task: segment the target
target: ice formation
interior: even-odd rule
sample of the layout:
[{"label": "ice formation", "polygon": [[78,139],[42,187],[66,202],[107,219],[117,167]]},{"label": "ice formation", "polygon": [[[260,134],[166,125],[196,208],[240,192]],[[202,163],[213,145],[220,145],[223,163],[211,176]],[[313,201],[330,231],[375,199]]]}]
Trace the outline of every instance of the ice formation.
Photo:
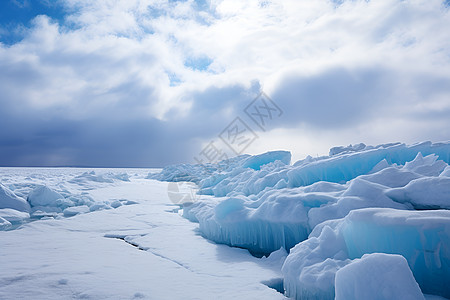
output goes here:
[{"label": "ice formation", "polygon": [[[188,180],[198,184],[200,194],[217,196],[184,205],[183,215],[190,220],[199,223],[200,232],[207,238],[219,243],[245,248],[256,254],[268,254],[282,247],[290,251],[283,268],[286,294],[297,299],[333,299],[335,295],[335,273],[342,269],[359,271],[370,267],[374,260],[380,259],[380,265],[399,258],[381,256],[367,257],[356,263],[364,254],[377,253],[400,254],[405,258],[414,276],[414,280],[403,278],[405,286],[414,286],[415,280],[424,293],[449,297],[450,267],[449,262],[450,212],[442,209],[450,209],[450,143],[436,143],[426,142],[410,146],[397,143],[373,147],[362,144],[346,147],[337,147],[330,150],[330,156],[314,158],[308,157],[291,165],[285,151],[276,151],[257,156],[236,158],[232,161],[219,164],[170,166],[158,174],[150,174],[149,178],[170,181]],[[398,267],[398,277],[407,273],[404,265]],[[342,285],[340,297],[350,292]],[[363,281],[354,281],[352,288],[357,289]],[[386,294],[392,293],[390,285],[386,284]],[[415,211],[418,209],[433,209],[433,211]],[[383,276],[381,271],[372,276]]]},{"label": "ice formation", "polygon": [[35,207],[38,206],[64,206],[65,202],[64,197],[60,194],[54,191],[46,186],[40,186],[36,188],[29,194],[27,199],[30,204]]},{"label": "ice formation", "polygon": [[[22,182],[6,183],[0,183],[0,230],[7,230],[15,228],[21,224],[34,220],[44,218],[52,218],[69,217],[82,213],[86,213],[101,210],[114,208],[133,203],[125,199],[121,200],[114,199],[103,201],[98,201],[91,197],[88,191],[106,185],[113,185],[119,181],[129,181],[129,174],[122,172],[103,172],[97,175],[95,171],[83,172],[81,174],[67,178],[60,175],[61,179],[55,182],[47,182],[48,179],[38,174],[27,175]],[[77,192],[73,192],[71,186],[75,186],[75,190],[83,190],[81,193]],[[35,181],[42,182],[42,184],[36,184]]]},{"label": "ice formation", "polygon": [[98,174],[97,175],[95,171],[91,171],[89,172],[85,172],[82,174],[75,177],[68,182],[75,183],[81,185],[88,185],[92,182],[103,183],[112,183],[116,180],[127,181],[129,181],[129,177],[127,173],[122,173],[116,174],[109,172],[108,172],[104,174]]},{"label": "ice formation", "polygon": [[[185,207],[184,214],[188,219],[199,222],[201,232],[208,238],[217,242],[247,248],[256,253],[269,253],[282,247],[289,249],[306,238],[315,226],[327,220],[345,217],[351,210],[372,207],[384,207],[400,209],[427,208],[447,208],[450,204],[450,177],[440,176],[448,164],[433,154],[424,157],[421,152],[414,153],[412,149],[428,151],[434,148],[438,149],[441,156],[448,160],[450,151],[447,146],[447,153],[441,145],[422,144],[418,146],[395,145],[389,148],[376,148],[363,152],[347,154],[343,157],[337,156],[310,163],[314,166],[320,165],[319,171],[308,168],[310,174],[331,174],[338,170],[343,171],[331,181],[319,180],[311,180],[312,184],[295,187],[290,187],[289,174],[303,170],[310,165],[291,166],[274,158],[257,171],[251,168],[236,168],[240,173],[235,171],[227,173],[230,177],[224,177],[212,190],[218,187],[223,191],[228,189],[232,192],[219,194],[226,197],[221,201],[200,201]],[[336,183],[342,174],[347,174],[351,168],[345,167],[337,168],[336,164],[343,165],[341,160],[350,161],[351,156],[358,162],[348,163],[356,169],[356,165],[366,165],[361,157],[368,158],[371,162],[364,175],[348,175],[349,181]],[[254,194],[242,186],[248,182],[236,180],[247,175],[257,177],[252,187],[260,191]],[[226,175],[212,173],[211,179]],[[208,182],[209,177],[200,181],[200,188],[202,183]],[[282,175],[288,178],[276,182]]]},{"label": "ice formation", "polygon": [[[283,266],[284,284],[288,296],[300,299],[334,299],[334,276],[338,270],[369,253],[377,253],[400,254],[406,259],[415,279],[424,293],[439,295],[445,297],[450,297],[450,288],[448,284],[450,276],[450,211],[445,210],[423,211],[412,211],[383,208],[368,208],[351,211],[344,219],[326,221],[315,227],[308,239],[298,244],[292,249]],[[327,270],[328,280],[320,280],[323,274],[317,270]],[[367,270],[366,276],[377,276]],[[378,263],[383,265],[383,260]]]},{"label": "ice formation", "polygon": [[29,212],[30,210],[30,206],[25,199],[19,197],[15,194],[8,188],[2,184],[0,182],[0,208],[9,208],[14,209],[20,211]]},{"label": "ice formation", "polygon": [[[332,156],[316,158],[309,158],[297,162],[293,165],[288,164],[286,151],[273,151],[268,155],[264,154],[252,157],[244,155],[215,164],[193,165],[187,164],[170,166],[163,169],[161,173],[149,174],[148,178],[166,181],[191,181],[199,184],[201,194],[213,195],[220,197],[235,193],[246,195],[257,194],[267,188],[297,187],[310,185],[316,182],[323,181],[338,183],[343,183],[370,172],[375,168],[384,165],[389,166],[402,165],[413,160],[420,153],[426,157],[433,153],[433,158],[419,162],[425,165],[431,165],[434,159],[440,165],[433,168],[440,168],[450,162],[450,146],[446,143],[435,143],[425,142],[419,144],[408,146],[404,144],[388,144],[372,147],[366,146],[363,150],[350,152],[345,151]],[[245,165],[246,160],[252,160],[259,169],[250,168]]]},{"label": "ice formation", "polygon": [[371,254],[366,254],[360,259],[356,259],[351,263],[343,267],[336,272],[335,285],[336,283],[336,300],[357,300],[361,299],[370,300],[389,300],[393,299],[400,300],[425,300],[425,299],[404,257],[400,255],[396,255],[380,253],[375,253]]}]

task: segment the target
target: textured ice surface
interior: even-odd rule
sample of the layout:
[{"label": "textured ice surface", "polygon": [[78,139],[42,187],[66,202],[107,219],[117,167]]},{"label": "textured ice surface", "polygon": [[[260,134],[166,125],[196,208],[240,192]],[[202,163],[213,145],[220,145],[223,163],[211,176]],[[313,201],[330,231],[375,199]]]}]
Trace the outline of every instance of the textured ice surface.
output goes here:
[{"label": "textured ice surface", "polygon": [[[268,186],[257,194],[253,194],[234,192],[220,201],[198,202],[184,208],[184,215],[189,219],[200,223],[200,230],[208,238],[217,242],[247,248],[256,253],[269,253],[282,247],[289,249],[306,238],[315,226],[327,220],[342,218],[355,209],[374,207],[381,207],[401,209],[428,208],[448,208],[450,204],[450,177],[440,176],[447,164],[432,154],[423,158],[420,152],[412,160],[404,165],[390,165],[384,158],[364,175],[359,176],[345,183],[339,183],[320,181],[307,186],[292,188],[286,187],[272,188]],[[268,172],[259,181],[269,182],[273,175],[277,176],[281,173],[277,171]],[[264,170],[274,167],[272,162],[260,169]],[[225,179],[224,182],[232,182]]]},{"label": "textured ice surface", "polygon": [[372,170],[377,164],[384,160],[389,164],[398,164],[402,165],[414,159],[419,152],[423,155],[435,154],[441,160],[447,163],[450,163],[450,148],[449,144],[432,144],[428,142],[412,146],[408,146],[401,144],[388,147],[382,147],[354,153],[347,153],[330,157],[304,165],[292,168],[287,174],[289,187],[308,185],[318,181],[341,182],[346,182],[360,175],[366,174]]},{"label": "textured ice surface", "polygon": [[366,254],[360,259],[356,259],[336,272],[335,282],[336,288],[336,295],[335,300],[389,300],[393,299],[400,300],[423,300],[425,299],[417,283],[414,278],[406,260],[403,256],[397,255],[377,253]]},{"label": "textured ice surface", "polygon": [[[196,230],[197,225],[182,218],[176,213],[168,212],[169,208],[176,208],[167,196],[167,183],[144,179],[148,170],[126,170],[130,175],[130,182],[117,180],[112,183],[95,183],[97,187],[89,190],[89,195],[98,202],[104,203],[117,201],[118,209],[100,210],[90,213],[78,214],[69,218],[60,217],[56,220],[47,217],[23,224],[18,228],[0,217],[0,229],[4,224],[12,230],[0,232],[0,299],[185,299],[209,300],[214,299],[246,299],[263,300],[286,299],[282,294],[262,283],[268,281],[281,278],[280,268],[287,252],[279,251],[267,260],[253,258],[248,251],[212,243],[199,236]],[[69,194],[78,195],[85,191],[85,185],[67,183],[70,179],[86,171],[75,169],[10,169],[0,168],[0,178],[5,185],[18,187],[21,182],[35,186],[43,184],[67,197]],[[26,179],[30,174],[39,173],[39,178]],[[68,211],[81,208],[72,206]]]},{"label": "textured ice surface", "polygon": [[320,281],[314,280],[314,276],[323,275],[315,270],[319,268],[326,269],[331,272],[330,277],[335,274],[337,270],[350,263],[349,259],[361,258],[364,254],[376,252],[402,255],[406,260],[423,293],[440,295],[448,298],[450,294],[450,288],[448,284],[450,276],[450,211],[445,210],[425,211],[411,211],[383,208],[369,208],[351,211],[344,219],[326,221],[315,227],[308,239],[297,245],[292,249],[283,266],[284,280],[284,285],[289,296],[299,299],[334,299],[334,281],[331,277],[324,285]]},{"label": "textured ice surface", "polygon": [[55,207],[64,206],[71,206],[72,203],[68,203],[64,201],[64,196],[51,189],[46,186],[39,186],[32,191],[28,196],[27,201],[33,206],[57,206]]},{"label": "textured ice surface", "polygon": [[262,154],[249,157],[245,160],[244,160],[242,164],[242,168],[250,168],[256,170],[260,170],[262,166],[272,162],[279,161],[283,163],[284,164],[289,165],[291,162],[291,153],[287,151],[273,151],[265,153]]},{"label": "textured ice surface", "polygon": [[291,188],[310,185],[316,182],[323,181],[338,183],[345,183],[361,175],[368,174],[373,170],[378,171],[388,166],[404,165],[416,159],[415,163],[405,167],[404,171],[411,173],[415,176],[438,176],[450,161],[450,144],[446,143],[433,144],[428,142],[408,146],[404,144],[387,144],[374,147],[368,146],[358,150],[339,152],[332,156],[316,158],[309,158],[297,162],[293,165],[289,165],[290,155],[285,151],[275,151],[251,157],[244,155],[215,164],[193,165],[188,164],[174,165],[165,168],[159,173],[150,173],[148,178],[166,181],[191,181],[199,184],[201,193],[220,197],[238,193],[246,196],[255,195],[267,188],[273,188],[278,189],[287,187]]},{"label": "textured ice surface", "polygon": [[[7,211],[11,212],[1,220],[0,230],[14,229],[21,223],[43,218],[56,218],[72,216],[77,214],[119,207],[123,205],[137,203],[126,199],[95,199],[91,196],[89,191],[115,185],[122,182],[129,182],[131,176],[122,169],[101,169],[86,172],[86,169],[64,168],[47,169],[29,168],[0,168],[0,210],[4,209],[3,214]],[[134,177],[143,176],[136,173]]]},{"label": "textured ice surface", "polygon": [[450,177],[441,176],[439,177],[425,177],[414,180],[410,182],[404,187],[393,189],[386,192],[386,195],[397,202],[406,203],[410,203],[417,209],[436,209],[443,208],[450,209]]}]

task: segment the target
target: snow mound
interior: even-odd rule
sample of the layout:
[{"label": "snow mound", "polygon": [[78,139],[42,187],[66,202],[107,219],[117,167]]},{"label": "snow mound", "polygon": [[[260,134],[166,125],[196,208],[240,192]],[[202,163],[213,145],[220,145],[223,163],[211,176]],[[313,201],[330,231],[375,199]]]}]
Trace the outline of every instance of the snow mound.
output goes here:
[{"label": "snow mound", "polygon": [[336,272],[335,283],[336,296],[334,300],[357,300],[361,299],[370,300],[388,300],[392,299],[401,300],[423,300],[425,299],[417,283],[414,278],[406,260],[403,256],[389,254],[376,253],[363,255],[361,259],[356,259]]},{"label": "snow mound", "polygon": [[[344,219],[327,221],[315,227],[308,239],[297,245],[292,249],[283,266],[284,284],[288,296],[300,299],[313,299],[312,295],[317,295],[317,299],[334,299],[334,277],[339,270],[350,263],[352,259],[360,258],[369,253],[384,253],[401,255],[406,259],[415,279],[424,293],[438,295],[449,298],[450,294],[450,289],[448,282],[450,275],[450,211],[443,210],[433,211],[408,211],[385,208],[369,208],[351,211]],[[328,279],[324,282],[316,279],[323,276],[325,269]],[[363,272],[370,273],[370,268]]]},{"label": "snow mound", "polygon": [[12,191],[2,184],[0,182],[0,209],[5,208],[9,208],[24,212],[30,212],[31,209],[30,206],[26,200],[15,195]]}]

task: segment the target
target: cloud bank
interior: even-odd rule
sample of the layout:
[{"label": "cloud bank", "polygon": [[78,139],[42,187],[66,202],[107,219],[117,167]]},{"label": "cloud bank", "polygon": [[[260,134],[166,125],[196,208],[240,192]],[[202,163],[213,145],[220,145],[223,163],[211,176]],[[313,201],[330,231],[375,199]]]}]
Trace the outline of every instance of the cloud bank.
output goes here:
[{"label": "cloud bank", "polygon": [[[450,140],[450,44],[450,11],[445,1],[432,0],[334,1],[239,1],[235,0],[187,1],[141,0],[117,1],[60,0],[55,3],[44,1],[51,11],[59,10],[58,18],[43,14],[33,17],[27,25],[16,25],[14,33],[17,38],[10,40],[11,25],[0,27],[0,166],[66,165],[140,167],[161,166],[171,163],[190,161],[238,115],[251,126],[244,112],[245,107],[263,90],[283,111],[283,115],[270,124],[270,130],[263,132],[252,126],[259,138],[245,150],[252,153],[284,148],[293,151],[295,159],[311,153],[323,154],[331,145],[361,142],[372,144],[391,141]],[[32,2],[27,3],[22,9],[32,9]]]}]

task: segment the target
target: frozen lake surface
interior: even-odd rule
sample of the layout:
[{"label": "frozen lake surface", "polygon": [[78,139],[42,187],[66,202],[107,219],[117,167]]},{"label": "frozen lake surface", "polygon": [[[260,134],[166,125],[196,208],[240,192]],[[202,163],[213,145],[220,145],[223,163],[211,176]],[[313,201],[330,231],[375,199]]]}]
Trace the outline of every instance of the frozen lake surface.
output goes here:
[{"label": "frozen lake surface", "polygon": [[[15,230],[0,231],[0,299],[243,299],[284,299],[281,294],[261,283],[282,277],[280,271],[283,256],[273,259],[259,259],[250,255],[248,251],[210,242],[199,235],[196,224],[181,217],[168,197],[167,188],[168,183],[145,179],[150,170],[136,169],[18,168],[0,168],[2,185],[14,188],[17,193],[26,194],[37,185],[44,184],[56,191],[78,195],[84,192],[97,202],[110,203],[118,200],[123,204],[116,208],[102,209],[69,217],[50,217],[25,223]],[[100,182],[92,180],[72,180],[92,169],[96,175],[111,174],[129,174],[128,181],[114,179],[109,182]]]}]

